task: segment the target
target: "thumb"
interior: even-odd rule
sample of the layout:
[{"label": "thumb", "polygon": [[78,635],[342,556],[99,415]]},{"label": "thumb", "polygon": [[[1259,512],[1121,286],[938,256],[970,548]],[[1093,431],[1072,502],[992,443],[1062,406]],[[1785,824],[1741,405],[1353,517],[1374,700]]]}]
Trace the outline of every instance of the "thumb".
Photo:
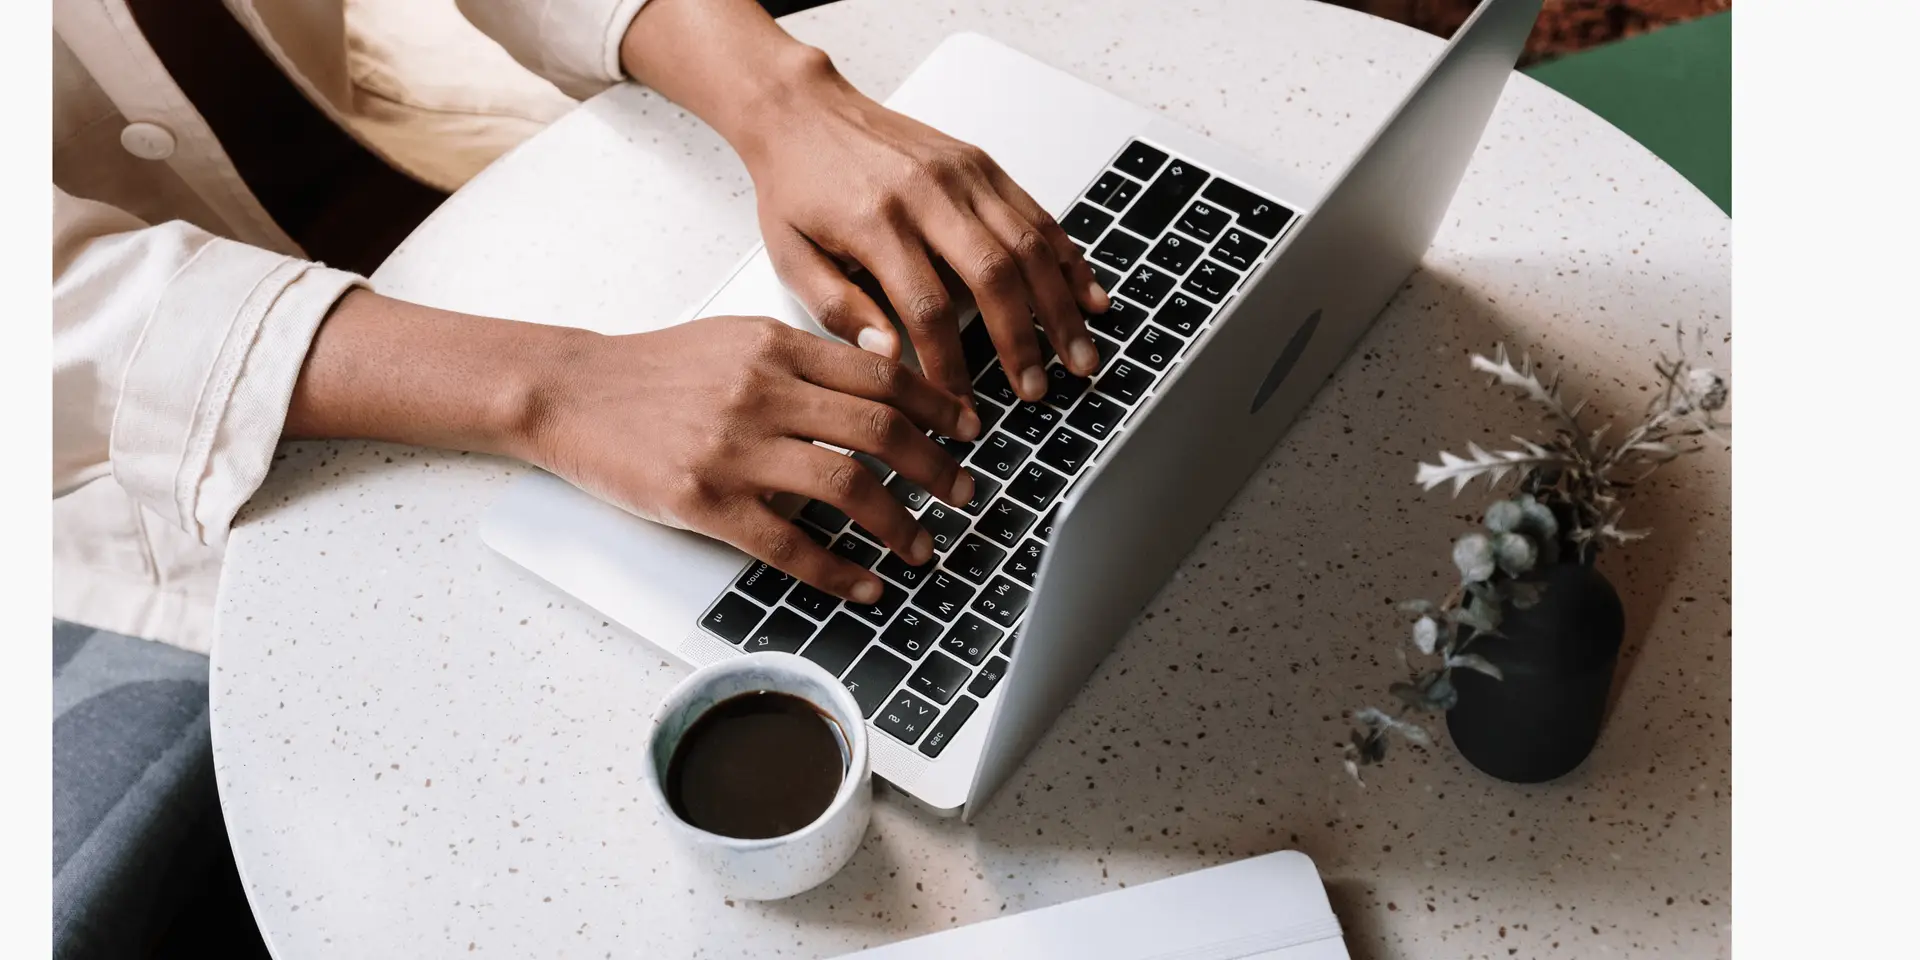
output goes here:
[{"label": "thumb", "polygon": [[781,242],[767,245],[777,275],[823,329],[862,350],[896,360],[900,358],[901,345],[893,325],[872,297],[844,273],[840,267],[809,239],[789,228]]}]

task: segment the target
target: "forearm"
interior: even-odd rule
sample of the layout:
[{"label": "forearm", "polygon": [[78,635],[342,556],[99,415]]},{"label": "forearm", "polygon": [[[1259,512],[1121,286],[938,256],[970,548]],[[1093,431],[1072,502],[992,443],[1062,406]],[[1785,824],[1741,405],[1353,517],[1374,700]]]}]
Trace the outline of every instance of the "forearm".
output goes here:
[{"label": "forearm", "polygon": [[791,114],[798,99],[830,92],[852,92],[822,52],[790,37],[754,0],[652,0],[636,16],[621,45],[621,60],[629,75],[705,120],[750,162],[760,142],[780,118]]},{"label": "forearm", "polygon": [[363,289],[343,296],[318,329],[296,384],[283,433],[284,439],[368,439],[532,458],[532,439],[539,420],[548,371],[559,369],[568,346],[588,334],[568,329],[451,312],[388,298]]}]

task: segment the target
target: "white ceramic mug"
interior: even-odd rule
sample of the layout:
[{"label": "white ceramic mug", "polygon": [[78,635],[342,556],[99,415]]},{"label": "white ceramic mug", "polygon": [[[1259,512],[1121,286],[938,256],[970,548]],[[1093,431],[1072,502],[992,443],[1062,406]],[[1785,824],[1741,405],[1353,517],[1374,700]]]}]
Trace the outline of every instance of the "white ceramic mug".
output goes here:
[{"label": "white ceramic mug", "polygon": [[[697,864],[725,894],[748,900],[770,900],[793,896],[823,883],[842,868],[858,848],[867,829],[873,804],[865,720],[853,696],[835,677],[811,661],[793,654],[765,652],[733,658],[698,669],[672,690],[655,715],[643,761],[645,781],[664,822],[683,854]],[[708,710],[731,697],[759,692],[785,693],[807,701],[838,726],[849,761],[838,790],[828,808],[809,825],[789,834],[765,839],[741,839],[719,835],[687,823],[672,809],[665,787],[669,763],[683,735]]]}]

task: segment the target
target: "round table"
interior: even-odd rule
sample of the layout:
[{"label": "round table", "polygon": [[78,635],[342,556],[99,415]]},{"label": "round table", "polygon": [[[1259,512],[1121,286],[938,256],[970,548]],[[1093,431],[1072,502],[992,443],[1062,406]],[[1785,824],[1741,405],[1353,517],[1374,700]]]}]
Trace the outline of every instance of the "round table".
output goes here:
[{"label": "round table", "polygon": [[[1381,697],[1404,626],[1389,602],[1445,590],[1448,548],[1486,499],[1422,493],[1411,483],[1417,458],[1531,428],[1530,416],[1465,369],[1468,354],[1503,340],[1567,367],[1570,390],[1630,416],[1676,323],[1709,330],[1710,362],[1729,370],[1730,221],[1676,173],[1601,120],[1528,78],[1515,76],[1423,267],[979,820],[970,827],[885,798],[862,851],[833,882],[784,903],[729,902],[673,859],[640,783],[637,752],[652,708],[686,668],[492,556],[476,535],[476,517],[526,467],[487,457],[366,443],[291,443],[235,529],[222,588],[212,694],[216,766],[228,826],[256,917],[276,956],[827,956],[1288,847],[1309,853],[1321,870],[1355,956],[1719,956],[1730,952],[1730,457],[1722,450],[1687,458],[1632,504],[1629,519],[1655,537],[1602,558],[1629,608],[1628,647],[1615,707],[1597,750],[1579,770],[1555,783],[1515,787],[1478,774],[1447,747],[1397,750],[1361,789],[1340,769],[1347,711]],[[716,135],[652,93],[629,85],[598,96],[487,170],[423,225],[372,279],[383,292],[448,308],[617,331],[679,315],[757,240],[752,193],[742,168]],[[970,0],[961,4],[850,0],[786,19],[792,33],[829,51],[857,85],[882,97],[948,32],[983,32],[1324,185],[1442,46],[1410,28],[1306,0]]]}]

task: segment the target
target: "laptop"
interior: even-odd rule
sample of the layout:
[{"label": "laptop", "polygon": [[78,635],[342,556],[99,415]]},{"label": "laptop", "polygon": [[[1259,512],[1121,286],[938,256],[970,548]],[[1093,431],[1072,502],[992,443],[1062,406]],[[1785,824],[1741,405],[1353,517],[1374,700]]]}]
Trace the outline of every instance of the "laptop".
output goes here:
[{"label": "laptop", "polygon": [[[983,35],[949,36],[886,102],[893,108],[985,149],[1083,245],[1114,306],[1090,320],[1103,360],[1095,377],[1080,379],[1052,360],[1046,400],[1024,404],[1010,391],[981,324],[967,317],[961,332],[985,430],[976,442],[941,441],[977,478],[974,502],[950,507],[865,459],[936,539],[936,561],[912,568],[827,503],[805,503],[795,521],[824,545],[875,570],[890,586],[876,605],[845,604],[712,539],[638,519],[540,471],[524,476],[483,515],[480,535],[493,550],[686,663],[697,665],[768,649],[798,653],[841,677],[870,716],[873,772],[933,809],[971,819],[1052,723],[1416,267],[1450,202],[1541,7],[1541,0],[1486,0],[1326,193]],[[755,250],[683,317],[763,314],[826,336],[779,283],[764,250]]]}]

